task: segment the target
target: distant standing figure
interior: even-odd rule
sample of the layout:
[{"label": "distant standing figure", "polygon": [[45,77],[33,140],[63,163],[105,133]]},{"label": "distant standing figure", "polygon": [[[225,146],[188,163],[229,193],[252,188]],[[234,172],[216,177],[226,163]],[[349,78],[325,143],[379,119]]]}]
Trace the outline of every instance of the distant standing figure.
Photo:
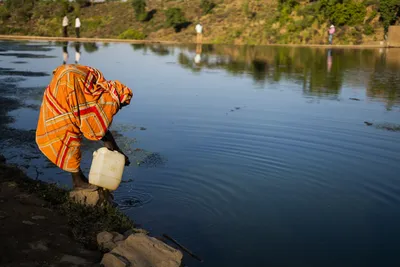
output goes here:
[{"label": "distant standing figure", "polygon": [[67,16],[64,16],[62,23],[63,29],[63,35],[64,37],[68,37],[68,27],[69,21]]},{"label": "distant standing figure", "polygon": [[197,38],[196,42],[199,43],[203,42],[202,41],[202,34],[203,26],[199,23],[198,23],[195,28],[197,34]]},{"label": "distant standing figure", "polygon": [[333,36],[334,32],[335,34],[335,29],[334,25],[331,25],[328,31],[329,35],[329,44],[332,44]]},{"label": "distant standing figure", "polygon": [[80,31],[81,23],[79,17],[76,17],[75,22],[75,27],[76,37],[79,38],[80,38]]}]

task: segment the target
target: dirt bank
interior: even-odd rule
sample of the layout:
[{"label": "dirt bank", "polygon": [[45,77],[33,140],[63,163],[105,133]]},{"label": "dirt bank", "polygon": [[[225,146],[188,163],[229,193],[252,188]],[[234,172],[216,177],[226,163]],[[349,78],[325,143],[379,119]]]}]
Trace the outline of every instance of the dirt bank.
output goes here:
[{"label": "dirt bank", "polygon": [[112,207],[102,208],[89,208],[70,202],[67,196],[67,191],[53,185],[30,179],[18,168],[5,163],[4,157],[0,156],[0,238],[3,242],[0,242],[0,266],[97,266],[101,260],[102,254],[97,250],[96,235],[102,231],[112,231],[123,232],[130,229],[134,231],[134,224],[124,215]]}]

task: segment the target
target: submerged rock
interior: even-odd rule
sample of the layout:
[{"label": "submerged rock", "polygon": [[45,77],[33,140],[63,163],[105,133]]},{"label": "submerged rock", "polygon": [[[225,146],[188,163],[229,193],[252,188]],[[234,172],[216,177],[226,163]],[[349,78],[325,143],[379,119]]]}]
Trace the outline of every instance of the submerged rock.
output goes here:
[{"label": "submerged rock", "polygon": [[[181,252],[169,246],[156,238],[150,237],[144,234],[132,234],[123,241],[118,242],[118,244],[111,252],[104,254],[101,264],[105,267],[125,266],[146,267],[180,267],[183,256]],[[104,234],[102,235],[110,237],[109,235]]]}]

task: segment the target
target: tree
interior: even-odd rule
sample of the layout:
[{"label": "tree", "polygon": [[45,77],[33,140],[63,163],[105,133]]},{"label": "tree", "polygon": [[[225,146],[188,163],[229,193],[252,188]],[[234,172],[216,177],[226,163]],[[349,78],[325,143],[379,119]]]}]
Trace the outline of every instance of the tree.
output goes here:
[{"label": "tree", "polygon": [[180,8],[170,8],[165,11],[166,19],[166,25],[174,28],[176,32],[178,32],[183,28],[187,27],[188,24],[190,24],[185,17],[184,14]]},{"label": "tree", "polygon": [[400,10],[400,2],[397,0],[382,0],[380,1],[379,10],[381,15],[381,19],[383,23],[385,34],[388,32],[389,26],[393,24],[399,16]]}]

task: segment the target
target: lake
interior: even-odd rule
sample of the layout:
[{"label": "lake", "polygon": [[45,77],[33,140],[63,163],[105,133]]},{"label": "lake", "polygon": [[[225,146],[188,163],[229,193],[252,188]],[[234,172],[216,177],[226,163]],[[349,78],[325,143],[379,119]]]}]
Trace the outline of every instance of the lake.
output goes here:
[{"label": "lake", "polygon": [[[70,176],[46,161],[36,147],[34,133],[43,92],[51,77],[52,70],[65,61],[73,64],[77,55],[80,64],[92,66],[101,70],[107,79],[117,79],[132,88],[134,95],[131,105],[121,110],[115,118],[112,128],[122,149],[126,151],[132,163],[124,172],[124,182],[115,193],[115,199],[125,213],[156,237],[166,232],[205,260],[203,264],[185,255],[185,263],[189,266],[342,266],[399,266],[400,214],[400,49],[341,49],[196,45],[188,46],[141,45],[94,43],[19,42],[0,41],[0,126],[2,130],[0,149],[9,162],[19,164],[31,177],[71,186]],[[88,174],[92,154],[101,144],[84,142],[82,168]]]}]

